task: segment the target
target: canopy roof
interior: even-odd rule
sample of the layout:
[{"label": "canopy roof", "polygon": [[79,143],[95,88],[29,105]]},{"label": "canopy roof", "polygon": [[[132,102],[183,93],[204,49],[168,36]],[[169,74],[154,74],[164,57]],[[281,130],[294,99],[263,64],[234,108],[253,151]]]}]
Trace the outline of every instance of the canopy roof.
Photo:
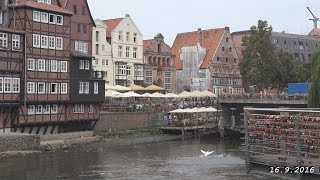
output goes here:
[{"label": "canopy roof", "polygon": [[168,93],[164,95],[166,96],[164,97],[171,98],[175,98],[179,97],[179,95],[172,93]]},{"label": "canopy roof", "polygon": [[118,95],[114,97],[120,98],[135,97],[142,97],[142,95],[135,93],[131,91],[130,92],[122,93],[121,93]]},{"label": "canopy roof", "polygon": [[147,87],[146,86],[146,90],[151,91],[162,91],[165,89],[163,88],[155,85],[151,85]]},{"label": "canopy roof", "polygon": [[143,87],[138,85],[133,84],[133,86],[132,84],[129,88],[133,91],[144,91],[147,89]]},{"label": "canopy roof", "polygon": [[105,97],[114,97],[119,95],[122,94],[118,92],[113,90],[109,90],[105,91]]},{"label": "canopy roof", "polygon": [[105,90],[109,90],[120,91],[130,91],[131,89],[127,87],[121,86],[119,85],[113,86],[106,84],[105,86]]}]

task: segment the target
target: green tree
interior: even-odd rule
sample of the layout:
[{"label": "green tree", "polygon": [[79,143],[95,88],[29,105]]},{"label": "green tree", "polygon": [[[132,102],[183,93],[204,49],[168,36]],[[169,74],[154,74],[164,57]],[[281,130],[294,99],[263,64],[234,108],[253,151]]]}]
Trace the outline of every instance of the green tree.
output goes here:
[{"label": "green tree", "polygon": [[239,64],[241,73],[244,83],[258,86],[260,91],[261,90],[268,86],[272,85],[273,76],[274,76],[276,69],[275,70],[276,65],[274,55],[274,47],[270,40],[272,32],[272,27],[268,25],[267,21],[258,20],[258,26],[251,26],[251,32],[250,36],[244,36],[242,40],[243,42],[244,49],[242,52],[243,56],[243,60]]},{"label": "green tree", "polygon": [[282,90],[287,87],[287,83],[292,82],[294,76],[300,77],[298,76],[300,75],[294,72],[295,66],[293,63],[293,56],[290,54],[281,50],[276,50],[275,46],[271,43],[272,27],[268,25],[267,21],[258,20],[258,26],[252,26],[250,35],[243,38],[244,49],[242,52],[243,56],[243,60],[239,63],[240,68],[240,72],[243,78],[244,84],[254,85],[258,86],[259,90],[263,90],[265,88],[276,88]]},{"label": "green tree", "polygon": [[291,82],[297,82],[297,83],[301,82],[305,82],[310,81],[311,77],[311,62],[309,61],[310,62],[306,62],[302,64],[298,64],[294,66],[293,74],[293,78],[292,78]]},{"label": "green tree", "polygon": [[308,107],[311,108],[319,108],[320,106],[320,82],[319,84],[320,78],[320,52],[319,50],[315,52],[314,52],[312,56],[311,67],[311,85],[309,90],[308,99]]},{"label": "green tree", "polygon": [[274,74],[269,75],[271,82],[273,83],[271,87],[273,88],[277,88],[280,90],[282,90],[287,87],[288,83],[292,81],[292,77],[294,76],[294,65],[292,61],[293,59],[293,55],[283,51],[284,50],[278,50],[274,52],[274,56],[275,62],[273,62],[276,66],[273,67],[275,72]]}]

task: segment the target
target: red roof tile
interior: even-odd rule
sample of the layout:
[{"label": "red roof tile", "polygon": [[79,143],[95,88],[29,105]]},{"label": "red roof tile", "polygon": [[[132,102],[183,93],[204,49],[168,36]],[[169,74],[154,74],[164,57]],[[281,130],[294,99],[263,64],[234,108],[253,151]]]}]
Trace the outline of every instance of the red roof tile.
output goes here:
[{"label": "red roof tile", "polygon": [[236,51],[238,55],[240,60],[242,59],[242,51],[244,48],[243,44],[242,39],[245,35],[232,35],[232,39],[234,43],[236,50]]},{"label": "red roof tile", "polygon": [[[201,35],[202,39],[201,45],[202,47],[207,49],[207,52],[205,57],[200,67],[201,69],[205,69],[209,68],[210,63],[214,56],[221,40],[223,37],[225,32],[225,28],[221,28],[217,29],[201,30],[202,36]],[[171,49],[172,52],[175,56],[175,65],[177,70],[182,70],[183,68],[183,63],[181,59],[180,58],[180,49],[184,47],[197,45],[197,43],[201,43],[199,41],[199,32],[197,31],[193,31],[195,32],[190,32],[177,34],[176,38]]]},{"label": "red roof tile", "polygon": [[315,27],[309,34],[309,36],[320,37],[320,29],[319,28],[315,29]]},{"label": "red roof tile", "polygon": [[[29,0],[20,0],[18,4],[14,7],[29,7],[37,9],[50,11],[55,12],[66,14],[72,15],[73,13],[61,7],[53,5],[37,2]],[[10,5],[9,7],[11,7]]]},{"label": "red roof tile", "polygon": [[107,26],[107,37],[111,37],[111,33],[118,25],[123,19],[124,18],[118,18],[116,19],[102,20]]}]

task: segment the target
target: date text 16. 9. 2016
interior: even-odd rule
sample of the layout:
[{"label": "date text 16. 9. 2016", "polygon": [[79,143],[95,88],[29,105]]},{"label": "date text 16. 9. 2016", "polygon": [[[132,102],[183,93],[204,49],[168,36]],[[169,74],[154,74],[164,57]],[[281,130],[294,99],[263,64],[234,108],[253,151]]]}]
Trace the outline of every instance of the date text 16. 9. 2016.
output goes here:
[{"label": "date text 16. 9. 2016", "polygon": [[302,173],[314,173],[315,171],[315,167],[313,166],[296,166],[292,168],[291,166],[291,168],[287,166],[281,167],[283,166],[270,166],[269,168],[269,172],[272,173],[293,173],[297,174]]}]

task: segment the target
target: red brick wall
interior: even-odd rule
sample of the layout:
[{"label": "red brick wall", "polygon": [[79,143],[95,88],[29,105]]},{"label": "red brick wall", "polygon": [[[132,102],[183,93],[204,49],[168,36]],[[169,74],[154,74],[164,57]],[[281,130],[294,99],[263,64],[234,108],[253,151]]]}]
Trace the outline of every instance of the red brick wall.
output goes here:
[{"label": "red brick wall", "polygon": [[133,128],[144,127],[150,125],[151,125],[156,121],[157,115],[140,112],[134,112],[130,113],[130,112],[111,113],[103,112],[102,114],[101,112],[101,117],[96,126],[97,131],[98,130],[107,130],[112,129],[121,130]]},{"label": "red brick wall", "polygon": [[[88,42],[88,54],[91,55],[92,53],[92,31],[94,24],[90,16],[90,10],[88,6],[87,5],[85,0],[69,0],[67,4],[66,9],[72,12],[74,12],[74,5],[78,6],[77,7],[77,13],[72,16],[71,21],[71,40],[72,38],[71,44],[72,49],[74,49],[74,42],[75,40],[80,41],[84,41]],[[87,26],[87,32],[85,33],[83,32],[83,28],[82,26],[83,24]],[[81,31],[79,34],[78,29],[78,24],[81,24]],[[82,7],[85,7],[85,15],[82,14]]]}]

